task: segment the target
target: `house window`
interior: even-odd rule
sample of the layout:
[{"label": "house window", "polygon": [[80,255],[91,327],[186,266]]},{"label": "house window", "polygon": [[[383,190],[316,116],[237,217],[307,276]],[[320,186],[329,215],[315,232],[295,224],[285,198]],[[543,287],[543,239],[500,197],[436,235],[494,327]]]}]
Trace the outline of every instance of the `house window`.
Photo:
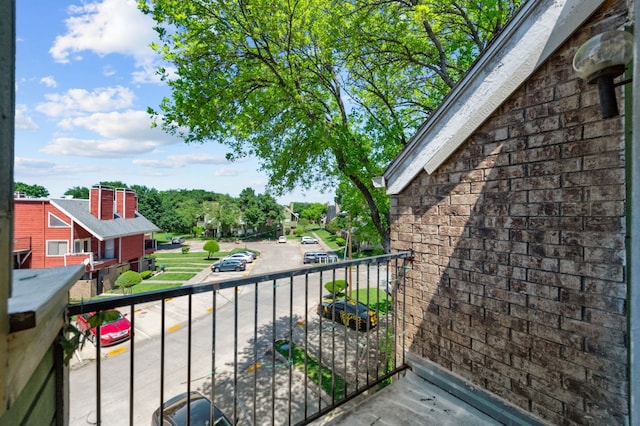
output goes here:
[{"label": "house window", "polygon": [[48,221],[49,225],[47,225],[51,228],[69,228],[70,226],[69,224],[64,221],[53,214],[49,213]]},{"label": "house window", "polygon": [[60,241],[52,240],[47,242],[47,256],[60,256],[65,255],[68,251],[68,241]]},{"label": "house window", "polygon": [[80,239],[78,240],[74,240],[74,248],[73,252],[76,253],[86,253],[91,251],[90,248],[90,239]]}]

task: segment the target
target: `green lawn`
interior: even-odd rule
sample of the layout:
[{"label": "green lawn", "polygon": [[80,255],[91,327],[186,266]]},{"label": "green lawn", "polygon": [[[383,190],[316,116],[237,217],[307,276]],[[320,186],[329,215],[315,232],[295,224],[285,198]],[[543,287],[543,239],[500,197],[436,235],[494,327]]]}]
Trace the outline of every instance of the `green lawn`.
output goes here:
[{"label": "green lawn", "polygon": [[324,229],[319,229],[315,231],[315,232],[322,241],[332,250],[341,257],[344,250],[344,247],[339,246],[336,242],[336,235],[327,231]]},{"label": "green lawn", "polygon": [[203,268],[209,265],[215,261],[214,259],[204,260],[206,259],[198,260],[187,260],[181,261],[177,259],[172,259],[158,258],[155,262],[156,267],[159,267],[159,265],[172,266],[197,267]]},{"label": "green lawn", "polygon": [[165,281],[187,281],[197,275],[196,273],[169,272],[158,274],[144,281],[146,282],[158,280]]},{"label": "green lawn", "polygon": [[[126,290],[126,294],[135,294],[180,287],[183,283],[148,283],[148,280],[141,283]],[[117,288],[117,289],[112,290],[85,300],[103,300],[108,298],[117,297],[123,294],[122,289]],[[81,303],[84,299],[76,298],[71,298],[70,303],[74,304]]]},{"label": "green lawn", "polygon": [[[179,287],[183,284],[181,283],[149,283],[148,280],[133,287],[128,289],[126,294],[129,294],[129,290],[132,290],[132,294],[144,293],[153,291],[162,290]],[[110,293],[122,294],[122,289],[113,289]]]},{"label": "green lawn", "polygon": [[388,312],[393,306],[392,298],[388,296],[386,292],[376,288],[377,289],[365,289],[353,290],[351,293],[351,298],[356,300],[368,306],[373,310],[378,310],[382,314]]},{"label": "green lawn", "polygon": [[[387,295],[385,291],[375,288],[367,289],[365,288],[357,290],[353,289],[350,293],[350,298],[366,305],[371,309],[379,311],[381,315],[384,314],[391,310],[393,305],[392,297]],[[343,292],[337,295],[336,299],[341,300],[345,298]],[[326,299],[331,299],[333,295],[328,294],[323,297]]]}]

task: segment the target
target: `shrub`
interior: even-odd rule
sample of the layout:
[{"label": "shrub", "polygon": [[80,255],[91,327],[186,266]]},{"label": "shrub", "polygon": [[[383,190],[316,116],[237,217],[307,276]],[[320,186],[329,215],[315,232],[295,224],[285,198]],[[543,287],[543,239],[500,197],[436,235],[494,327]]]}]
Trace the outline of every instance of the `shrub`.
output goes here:
[{"label": "shrub", "polygon": [[149,270],[147,270],[142,272],[141,271],[140,275],[143,280],[145,280],[149,278],[153,275],[153,272]]},{"label": "shrub", "polygon": [[339,246],[344,246],[346,245],[346,241],[345,239],[340,237],[336,237],[335,240],[336,244]]},{"label": "shrub", "polygon": [[116,279],[115,284],[118,287],[122,288],[124,294],[126,288],[132,287],[138,284],[142,281],[141,275],[137,272],[130,270],[123,273]]},{"label": "shrub", "polygon": [[188,253],[190,248],[188,247],[183,247],[181,248],[182,254],[186,254]]},{"label": "shrub", "polygon": [[336,281],[331,281],[326,283],[324,286],[326,290],[330,293],[331,293],[331,297],[333,297],[334,293],[337,298],[345,296],[344,295],[343,290],[347,287],[347,282],[344,280],[334,280]]},{"label": "shrub", "polygon": [[207,259],[211,259],[213,253],[217,252],[220,250],[218,242],[215,240],[208,240],[203,246],[203,250],[207,251],[208,253]]}]

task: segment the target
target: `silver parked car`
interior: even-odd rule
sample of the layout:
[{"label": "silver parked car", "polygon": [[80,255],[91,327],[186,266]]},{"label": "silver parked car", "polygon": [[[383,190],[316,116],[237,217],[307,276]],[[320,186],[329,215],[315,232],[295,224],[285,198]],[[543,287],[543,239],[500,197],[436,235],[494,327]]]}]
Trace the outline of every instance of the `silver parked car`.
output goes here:
[{"label": "silver parked car", "polygon": [[230,255],[225,257],[224,259],[237,259],[242,260],[248,263],[252,263],[253,261],[253,256],[245,253],[243,253],[237,252],[239,253],[234,253]]}]

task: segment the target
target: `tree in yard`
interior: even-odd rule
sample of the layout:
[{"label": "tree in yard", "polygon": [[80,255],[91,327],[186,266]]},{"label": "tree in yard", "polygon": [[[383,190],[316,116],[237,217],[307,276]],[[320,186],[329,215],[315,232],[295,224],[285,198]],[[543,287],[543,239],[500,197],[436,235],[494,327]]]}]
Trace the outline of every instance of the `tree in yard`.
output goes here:
[{"label": "tree in yard", "polygon": [[162,202],[159,192],[154,188],[148,188],[147,186],[139,185],[132,185],[130,189],[134,190],[138,199],[138,211],[146,218],[158,226],[160,226],[160,221],[164,213]]},{"label": "tree in yard", "polygon": [[208,202],[204,202],[203,207],[206,221],[205,226],[206,229],[211,231],[211,235],[216,235],[218,231],[222,237],[230,235],[232,229],[238,225],[241,215],[241,211],[236,201],[231,197],[227,195],[220,196],[218,201]]},{"label": "tree in yard", "polygon": [[300,217],[306,219],[312,220],[315,223],[319,223],[323,215],[327,213],[327,208],[325,204],[321,203],[311,203],[306,206],[300,213]]},{"label": "tree in yard", "polygon": [[266,231],[274,228],[277,223],[283,218],[282,208],[277,203],[273,197],[267,194],[262,194],[256,195],[252,188],[245,188],[240,194],[238,200],[238,204],[242,214],[242,218],[246,227],[251,228],[258,232]]},{"label": "tree in yard", "polygon": [[33,185],[29,185],[22,182],[15,182],[14,191],[22,193],[29,197],[41,198],[45,198],[49,196],[49,191],[44,187],[40,185],[35,184]]},{"label": "tree in yard", "polygon": [[348,287],[346,280],[336,280],[325,283],[324,288],[331,294],[324,297],[330,297],[341,298],[345,296],[344,290]]},{"label": "tree in yard", "polygon": [[208,240],[203,246],[203,250],[207,251],[208,253],[207,259],[211,259],[213,254],[214,253],[218,252],[220,249],[218,242],[214,240]]},{"label": "tree in yard", "polygon": [[202,216],[204,212],[203,210],[202,203],[192,199],[185,199],[179,203],[175,208],[175,212],[183,219],[184,223],[189,224],[189,229],[196,225],[198,218]]},{"label": "tree in yard", "polygon": [[129,189],[129,186],[125,183],[121,181],[102,181],[98,184],[96,185],[106,186],[118,189],[121,188]]},{"label": "tree in yard", "polygon": [[85,187],[75,186],[74,187],[67,189],[64,194],[66,196],[71,196],[76,199],[89,199],[89,188]]},{"label": "tree in yard", "polygon": [[123,290],[123,294],[128,289],[140,283],[142,279],[141,275],[137,272],[130,270],[121,274],[116,280],[115,285]]},{"label": "tree in yard", "polygon": [[181,0],[139,0],[139,9],[155,18],[162,45],[152,46],[175,67],[160,70],[173,95],[161,103],[159,111],[149,110],[168,132],[181,136],[187,142],[216,141],[230,146],[228,158],[233,160],[251,155],[260,158],[262,168],[268,175],[270,188],[278,195],[297,187],[325,189],[344,186],[358,208],[367,212],[363,217],[385,248],[389,250],[388,195],[373,188],[372,178],[381,174],[389,162],[407,145],[409,138],[433,111],[515,10],[522,0],[392,0],[385,2],[331,2],[316,0],[277,3],[263,0],[248,0],[240,2]]}]

